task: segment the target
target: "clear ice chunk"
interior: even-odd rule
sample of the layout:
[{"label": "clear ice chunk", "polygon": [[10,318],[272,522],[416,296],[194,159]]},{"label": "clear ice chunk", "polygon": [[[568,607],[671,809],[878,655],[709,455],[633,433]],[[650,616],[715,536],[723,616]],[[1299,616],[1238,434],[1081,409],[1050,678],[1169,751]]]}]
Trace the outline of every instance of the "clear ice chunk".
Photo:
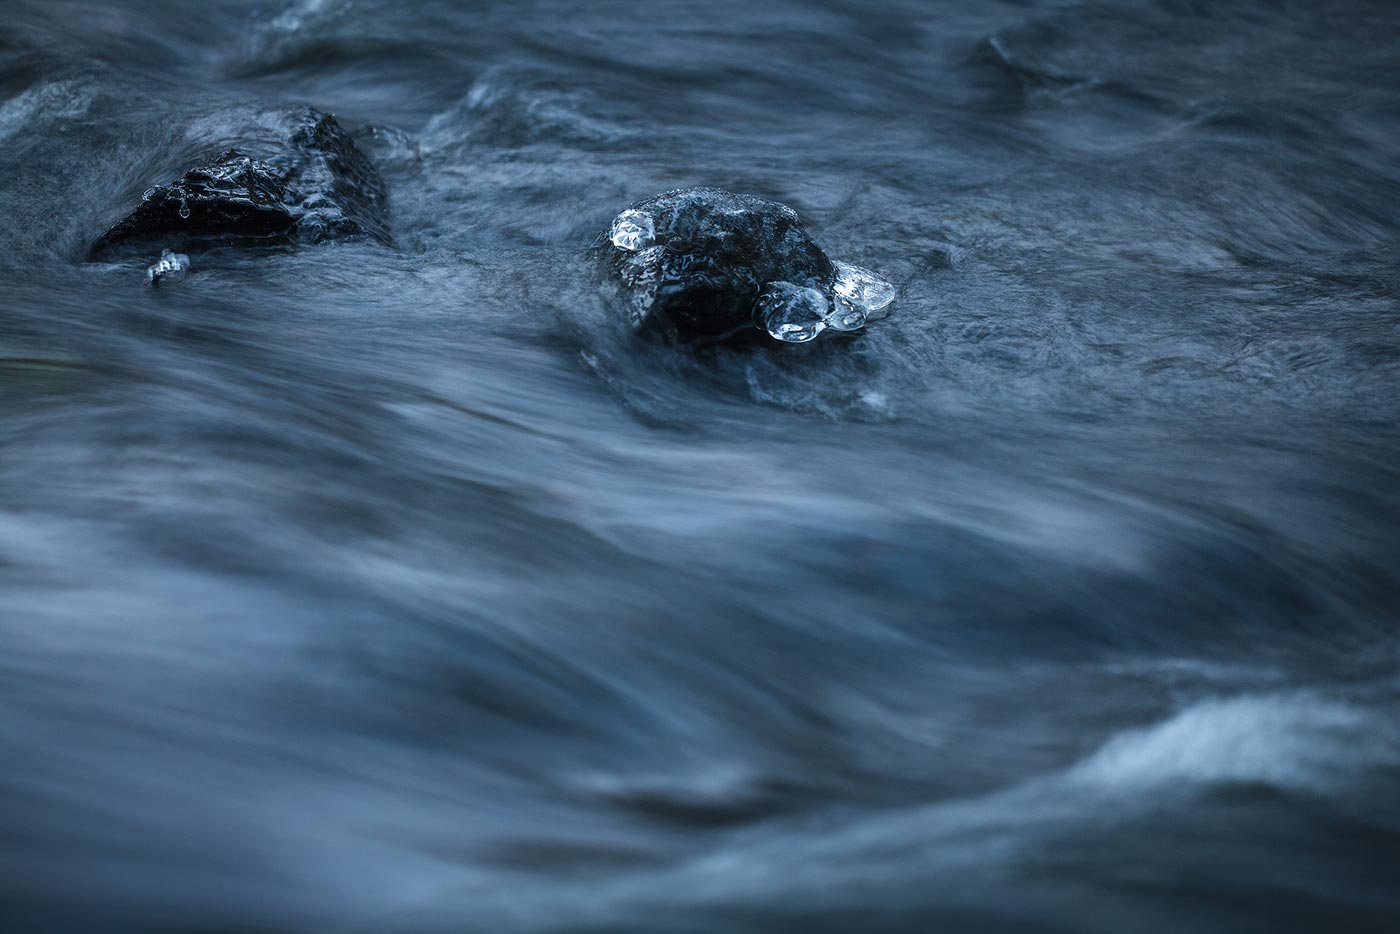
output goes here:
[{"label": "clear ice chunk", "polygon": [[161,258],[147,269],[148,280],[154,287],[165,281],[177,281],[183,278],[190,266],[190,261],[188,255],[175,253],[169,249],[163,249]]},{"label": "clear ice chunk", "polygon": [[636,252],[651,246],[655,241],[655,227],[651,216],[643,212],[635,210],[627,210],[618,215],[612,223],[610,230],[610,240],[616,248],[630,252]]},{"label": "clear ice chunk", "polygon": [[867,323],[867,316],[863,309],[857,307],[838,297],[834,297],[831,310],[824,321],[828,327],[840,331],[853,331],[861,328]]},{"label": "clear ice chunk", "polygon": [[837,276],[834,287],[835,302],[829,325],[842,330],[852,330],[863,326],[866,321],[886,317],[896,295],[896,289],[894,285],[867,269],[851,264],[836,261],[835,265]]},{"label": "clear ice chunk", "polygon": [[826,329],[827,300],[821,291],[787,282],[770,282],[764,286],[755,304],[754,314],[755,324],[777,340],[793,343],[803,343],[813,340]]}]

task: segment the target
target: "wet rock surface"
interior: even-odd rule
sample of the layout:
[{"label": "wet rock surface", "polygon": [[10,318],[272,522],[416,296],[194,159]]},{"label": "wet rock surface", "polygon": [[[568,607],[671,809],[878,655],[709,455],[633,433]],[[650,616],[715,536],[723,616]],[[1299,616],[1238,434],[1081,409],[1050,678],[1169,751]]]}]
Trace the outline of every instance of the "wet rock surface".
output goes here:
[{"label": "wet rock surface", "polygon": [[[774,339],[794,343],[812,340],[829,327],[851,331],[865,324],[864,308],[853,311],[849,305],[870,291],[840,287],[843,264],[834,263],[803,227],[797,212],[782,203],[712,188],[692,188],[671,191],[638,203],[617,216],[609,229],[606,263],[623,294],[627,317],[634,328],[660,332],[685,341],[710,341],[767,334]],[[864,270],[848,266],[883,286],[881,310],[893,299],[893,287]]]},{"label": "wet rock surface", "polygon": [[319,242],[364,235],[389,242],[387,190],[379,172],[332,116],[309,108],[299,108],[277,118],[286,128],[285,144],[270,146],[265,142],[227,150],[175,180],[149,189],[139,206],[100,237],[89,253],[90,260],[111,260],[151,251],[152,245],[169,245],[179,252],[221,246],[270,246]]}]

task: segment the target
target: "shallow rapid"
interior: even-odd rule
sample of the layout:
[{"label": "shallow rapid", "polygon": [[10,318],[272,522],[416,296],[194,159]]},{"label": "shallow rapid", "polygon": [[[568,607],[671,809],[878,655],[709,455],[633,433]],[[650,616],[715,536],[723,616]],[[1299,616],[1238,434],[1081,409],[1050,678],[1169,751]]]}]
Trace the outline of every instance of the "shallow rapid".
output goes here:
[{"label": "shallow rapid", "polygon": [[[6,934],[258,932],[645,934],[1395,930],[1400,835],[1400,86],[1393,75],[1400,6],[1376,2],[675,2],[10,0],[0,21],[0,904]],[[640,336],[600,286],[590,251],[622,211],[657,192],[708,185],[788,204],[834,260],[885,279],[898,294],[883,321],[807,344],[684,347]],[[262,115],[306,105],[331,114],[384,178],[392,237],[204,250],[158,289],[147,272],[170,243],[90,263],[92,246],[144,196],[248,138],[284,139]]]}]

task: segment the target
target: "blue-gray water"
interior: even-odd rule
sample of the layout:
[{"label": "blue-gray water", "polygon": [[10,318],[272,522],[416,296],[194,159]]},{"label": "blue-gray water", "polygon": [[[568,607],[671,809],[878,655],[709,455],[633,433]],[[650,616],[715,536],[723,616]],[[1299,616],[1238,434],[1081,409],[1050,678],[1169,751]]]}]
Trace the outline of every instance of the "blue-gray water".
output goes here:
[{"label": "blue-gray water", "polygon": [[[660,934],[1394,930],[1400,919],[1400,139],[1399,7],[1390,2],[631,2],[308,0],[298,3],[7,0],[0,12],[0,929],[12,934]],[[660,190],[712,184],[789,202],[833,256],[878,270],[901,287],[894,314],[855,342],[699,354],[636,341],[602,299],[583,252],[619,208]],[[391,186],[395,247],[353,243],[272,255],[199,257],[185,283],[152,291],[140,264],[84,265],[85,248],[142,195],[220,147],[278,101],[317,105],[357,133]]]}]

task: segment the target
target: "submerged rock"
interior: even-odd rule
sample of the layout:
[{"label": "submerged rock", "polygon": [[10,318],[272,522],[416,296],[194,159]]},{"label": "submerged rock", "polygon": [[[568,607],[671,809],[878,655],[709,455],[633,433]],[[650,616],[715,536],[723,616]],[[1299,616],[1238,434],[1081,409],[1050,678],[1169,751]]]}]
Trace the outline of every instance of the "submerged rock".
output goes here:
[{"label": "submerged rock", "polygon": [[98,239],[88,258],[101,261],[134,252],[148,252],[155,244],[172,243],[180,250],[226,245],[241,246],[312,243],[364,234],[388,243],[387,192],[379,173],[332,116],[304,107],[280,118],[286,132],[285,143],[270,146],[263,142],[254,154],[233,147],[174,181],[148,190],[141,204]]},{"label": "submerged rock", "polygon": [[805,231],[795,211],[777,202],[711,188],[692,188],[667,192],[619,213],[609,230],[605,264],[622,292],[629,322],[636,330],[657,330],[683,340],[718,340],[761,332],[776,340],[791,343],[809,342],[826,330],[852,331],[887,313],[896,288],[867,269],[833,261]]},{"label": "submerged rock", "polygon": [[188,255],[180,253],[178,254],[167,248],[162,251],[161,258],[147,269],[148,280],[153,287],[158,286],[165,282],[174,282],[183,279],[190,266],[190,261]]}]

